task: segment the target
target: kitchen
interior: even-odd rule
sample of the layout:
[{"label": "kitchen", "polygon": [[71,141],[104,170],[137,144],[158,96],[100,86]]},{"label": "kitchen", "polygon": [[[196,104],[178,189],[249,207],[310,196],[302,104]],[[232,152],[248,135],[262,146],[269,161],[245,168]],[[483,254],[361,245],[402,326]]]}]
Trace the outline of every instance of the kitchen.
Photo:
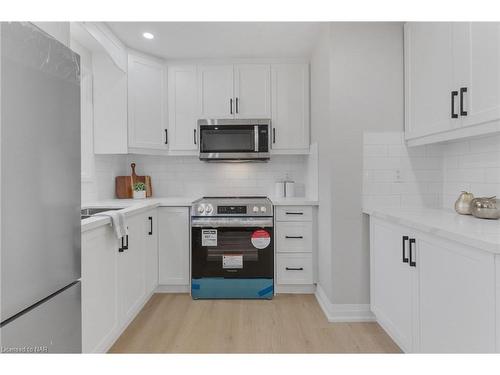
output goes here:
[{"label": "kitchen", "polygon": [[[500,353],[500,220],[500,119],[500,22],[102,22],[2,23],[2,300],[2,349],[50,344],[47,352],[119,353]],[[46,295],[30,296],[37,303],[25,310],[17,291],[35,283],[36,261],[20,271],[19,250],[25,258],[33,254],[26,250],[42,237],[51,244],[51,220],[74,236],[54,235],[62,241],[77,241],[72,259],[60,258],[71,278]],[[22,105],[37,103],[47,88],[42,78],[30,97],[21,96],[34,87],[24,70],[25,65],[53,75],[62,74],[65,84],[54,88],[45,100],[55,107],[65,103],[64,131],[56,127],[64,121],[39,107],[25,112]],[[79,303],[65,305],[68,318],[54,320],[54,310],[36,313],[72,289]],[[22,241],[24,230],[17,220],[24,220],[34,231]],[[39,177],[36,193],[21,183]],[[34,115],[44,119],[44,127],[33,130]],[[20,211],[41,209],[41,213],[27,219]],[[54,156],[38,144],[55,149]],[[47,56],[43,64],[32,56]]]}]

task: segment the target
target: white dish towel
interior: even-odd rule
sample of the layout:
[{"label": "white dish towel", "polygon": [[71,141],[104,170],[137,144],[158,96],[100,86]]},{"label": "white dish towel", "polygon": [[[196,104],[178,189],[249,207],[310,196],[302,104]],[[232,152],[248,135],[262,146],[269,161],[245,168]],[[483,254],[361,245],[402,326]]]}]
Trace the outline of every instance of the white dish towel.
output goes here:
[{"label": "white dish towel", "polygon": [[118,211],[109,211],[107,212],[99,213],[92,216],[101,216],[110,217],[112,226],[118,239],[120,239],[125,236],[129,234],[125,216],[122,212]]}]

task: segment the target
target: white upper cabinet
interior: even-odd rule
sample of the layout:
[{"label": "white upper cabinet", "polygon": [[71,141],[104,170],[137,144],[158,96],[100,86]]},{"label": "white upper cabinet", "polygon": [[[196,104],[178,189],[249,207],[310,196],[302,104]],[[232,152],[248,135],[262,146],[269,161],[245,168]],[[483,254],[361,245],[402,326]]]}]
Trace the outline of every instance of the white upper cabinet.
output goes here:
[{"label": "white upper cabinet", "polygon": [[456,83],[460,95],[463,96],[462,107],[459,113],[463,126],[475,125],[488,122],[500,120],[500,23],[484,22],[475,22],[471,23],[454,23],[455,45],[455,61]]},{"label": "white upper cabinet", "polygon": [[[451,105],[451,96],[453,84],[452,60],[452,24],[440,22],[418,22],[405,25],[405,42],[408,47],[405,52],[406,70],[406,137],[411,138],[448,130],[452,128]],[[454,97],[457,102],[459,97]]]},{"label": "white upper cabinet", "polygon": [[270,64],[241,64],[234,67],[234,110],[235,118],[271,118],[271,89]]},{"label": "white upper cabinet", "polygon": [[233,95],[233,65],[200,65],[198,68],[198,90],[199,110],[200,118],[216,118],[218,119],[233,118],[235,105]]},{"label": "white upper cabinet", "polygon": [[469,23],[429,23],[414,22],[405,24],[405,136],[409,145],[416,145],[437,142],[500,131],[500,23],[475,22]]},{"label": "white upper cabinet", "polygon": [[170,152],[175,152],[196,151],[198,147],[196,137],[197,121],[199,117],[199,110],[197,98],[197,68],[194,64],[184,66],[169,66],[168,71],[168,92],[169,126],[168,143]]},{"label": "white upper cabinet", "polygon": [[119,69],[114,63],[108,55],[103,52],[97,52],[92,55],[93,74],[94,126],[94,154],[128,154],[127,137],[127,73]]},{"label": "white upper cabinet", "polygon": [[271,77],[269,64],[238,64],[234,65],[198,65],[198,98],[200,118],[210,118],[225,119],[238,118],[242,119],[261,118],[271,118]]},{"label": "white upper cabinet", "polygon": [[162,150],[166,150],[167,146],[167,113],[166,109],[167,101],[166,99],[167,89],[166,83],[167,79],[167,73],[165,65],[162,62],[155,59],[130,52],[128,62],[128,144],[129,148],[136,148]]},{"label": "white upper cabinet", "polygon": [[307,153],[309,150],[309,69],[308,64],[295,64],[271,64],[271,81],[272,93],[271,97],[272,117],[272,150],[293,153]]}]

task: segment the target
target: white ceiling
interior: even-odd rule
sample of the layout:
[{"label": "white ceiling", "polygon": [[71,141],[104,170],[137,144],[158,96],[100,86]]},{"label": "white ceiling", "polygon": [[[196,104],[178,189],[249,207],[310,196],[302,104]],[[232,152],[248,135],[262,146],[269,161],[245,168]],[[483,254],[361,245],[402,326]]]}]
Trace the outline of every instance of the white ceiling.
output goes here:
[{"label": "white ceiling", "polygon": [[[272,57],[280,58],[303,57],[309,57],[320,31],[321,23],[309,22],[107,22],[109,26],[118,38],[131,48],[147,53],[168,59],[223,58],[249,58]],[[150,32],[156,36],[153,40],[147,40],[141,36],[145,32]]]}]

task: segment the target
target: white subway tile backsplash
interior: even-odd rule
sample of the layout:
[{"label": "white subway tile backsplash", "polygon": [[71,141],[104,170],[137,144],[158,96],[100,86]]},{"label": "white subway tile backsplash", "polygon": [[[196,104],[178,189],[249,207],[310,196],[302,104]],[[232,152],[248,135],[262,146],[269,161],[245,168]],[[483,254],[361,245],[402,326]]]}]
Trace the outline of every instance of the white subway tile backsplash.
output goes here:
[{"label": "white subway tile backsplash", "polygon": [[[500,196],[500,135],[489,136],[446,143],[408,148],[402,140],[402,133],[364,133],[364,164],[363,203],[368,204],[390,206],[397,205],[403,207],[436,207],[453,208],[454,203],[461,191],[470,191],[476,196]],[[383,150],[384,145],[387,149],[387,157],[374,157],[375,150]],[[394,141],[400,139],[399,144]],[[394,199],[396,195],[399,199]]]},{"label": "white subway tile backsplash", "polygon": [[200,197],[206,195],[262,195],[273,196],[275,181],[284,180],[286,176],[296,182],[296,196],[305,196],[306,192],[307,156],[300,155],[282,156],[275,156],[267,163],[207,163],[191,156],[169,156],[129,155],[95,156],[96,170],[95,182],[82,184],[82,201],[86,203],[98,200],[114,198],[115,194],[115,187],[114,183],[116,175],[131,175],[130,164],[136,162],[136,173],[140,175],[151,175],[154,196],[177,196]]}]

